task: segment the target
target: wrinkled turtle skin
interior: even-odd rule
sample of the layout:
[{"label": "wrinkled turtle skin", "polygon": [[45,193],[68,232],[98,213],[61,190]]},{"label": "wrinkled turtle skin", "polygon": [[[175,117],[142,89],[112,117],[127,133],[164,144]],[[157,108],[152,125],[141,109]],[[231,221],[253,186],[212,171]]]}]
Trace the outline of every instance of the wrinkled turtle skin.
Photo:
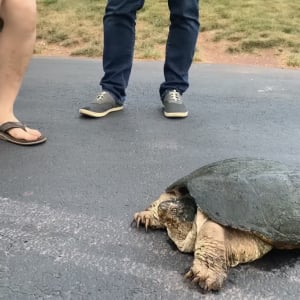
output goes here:
[{"label": "wrinkled turtle skin", "polygon": [[145,210],[134,214],[134,222],[138,228],[141,223],[147,228],[159,228],[167,230],[168,235],[181,252],[194,252],[194,260],[192,266],[185,276],[205,290],[220,290],[226,278],[230,268],[242,263],[248,263],[260,258],[273,248],[286,249],[300,249],[300,172],[279,162],[253,158],[233,158],[206,165],[173,183]]},{"label": "wrinkled turtle skin", "polygon": [[195,200],[199,208],[211,219],[222,225],[255,233],[278,247],[289,248],[290,245],[295,246],[300,245],[300,172],[292,169],[282,163],[268,160],[248,158],[236,158],[221,161],[205,166],[180,179],[167,188],[167,192],[177,187],[186,187],[189,193]]}]

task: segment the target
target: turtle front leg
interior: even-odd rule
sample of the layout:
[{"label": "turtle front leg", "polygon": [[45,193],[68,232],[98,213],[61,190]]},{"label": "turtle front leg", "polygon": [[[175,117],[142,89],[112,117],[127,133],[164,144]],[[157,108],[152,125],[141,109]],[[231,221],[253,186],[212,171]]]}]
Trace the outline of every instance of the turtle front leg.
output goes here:
[{"label": "turtle front leg", "polygon": [[193,265],[184,277],[191,279],[193,283],[197,283],[205,290],[218,290],[222,287],[223,283],[227,276],[226,251],[225,246],[224,231],[223,227],[218,224],[211,221],[207,221],[197,228],[197,236],[195,244],[194,257]]},{"label": "turtle front leg", "polygon": [[165,227],[160,220],[158,214],[158,207],[162,202],[170,200],[176,198],[176,194],[171,192],[172,193],[165,193],[161,194],[159,198],[153,202],[151,204],[146,210],[139,212],[135,213],[134,215],[133,222],[131,223],[135,223],[137,227],[138,228],[140,224],[144,225],[147,232],[148,227],[149,228],[153,228],[157,229],[161,228],[165,228]]},{"label": "turtle front leg", "polygon": [[241,231],[222,226],[210,220],[205,220],[204,215],[198,210],[196,218],[197,235],[196,238],[193,264],[190,270],[184,277],[189,278],[195,283],[198,283],[204,290],[218,290],[222,287],[223,283],[227,276],[227,273],[230,267],[233,267],[241,263],[245,263],[253,261],[261,257],[267,253],[272,249],[272,245],[262,240],[251,233]]}]

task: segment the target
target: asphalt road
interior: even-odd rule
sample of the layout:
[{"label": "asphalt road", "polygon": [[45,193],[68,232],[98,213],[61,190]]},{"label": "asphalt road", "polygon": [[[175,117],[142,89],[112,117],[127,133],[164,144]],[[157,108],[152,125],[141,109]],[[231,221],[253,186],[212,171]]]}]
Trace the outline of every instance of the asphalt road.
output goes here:
[{"label": "asphalt road", "polygon": [[170,120],[163,117],[157,89],[163,78],[161,62],[135,62],[124,111],[112,114],[102,119],[87,119],[79,116],[78,109],[95,98],[102,69],[98,60],[77,59],[35,58],[31,63],[16,105],[17,116],[24,122],[40,129],[49,139],[43,146],[27,148],[0,141],[0,299],[101,299],[105,300],[130,299],[298,299],[300,294],[300,251],[273,251],[261,260],[232,269],[221,292],[204,294],[199,289],[184,281],[182,276],[192,263],[193,256],[180,253],[170,246],[165,231],[147,232],[130,227],[133,213],[143,209],[172,182],[204,164],[231,157],[248,156],[279,160],[293,166],[300,167],[300,109],[299,94],[300,71],[240,66],[197,64],[193,66],[190,76],[191,86],[184,98],[191,115],[185,120]]}]

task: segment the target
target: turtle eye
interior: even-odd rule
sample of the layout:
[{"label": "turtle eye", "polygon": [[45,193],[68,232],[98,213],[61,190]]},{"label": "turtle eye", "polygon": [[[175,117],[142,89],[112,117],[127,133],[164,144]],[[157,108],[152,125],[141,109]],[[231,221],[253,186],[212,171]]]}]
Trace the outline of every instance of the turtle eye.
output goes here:
[{"label": "turtle eye", "polygon": [[171,209],[171,213],[175,215],[176,213],[177,215],[177,210],[178,212],[177,207],[173,206]]}]

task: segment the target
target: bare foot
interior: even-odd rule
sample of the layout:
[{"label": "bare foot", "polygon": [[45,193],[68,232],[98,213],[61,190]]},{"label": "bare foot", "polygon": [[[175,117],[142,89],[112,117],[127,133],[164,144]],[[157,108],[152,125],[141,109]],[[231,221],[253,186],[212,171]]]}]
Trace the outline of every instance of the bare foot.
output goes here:
[{"label": "bare foot", "polygon": [[[32,129],[28,127],[24,127],[26,128],[26,132],[24,129],[20,128],[13,128],[8,131],[9,135],[19,140],[34,141],[38,140],[42,135],[41,132],[35,129]],[[12,122],[20,122],[19,120],[15,118],[12,118],[8,121]],[[4,122],[0,122],[0,126],[1,125],[7,122],[7,121],[2,121]]]},{"label": "bare foot", "polygon": [[40,138],[41,137],[41,133],[37,130],[26,127],[26,131],[20,128],[14,128],[10,130],[9,129],[9,134],[13,137],[19,140],[23,139],[24,140],[30,141],[34,141]]}]

